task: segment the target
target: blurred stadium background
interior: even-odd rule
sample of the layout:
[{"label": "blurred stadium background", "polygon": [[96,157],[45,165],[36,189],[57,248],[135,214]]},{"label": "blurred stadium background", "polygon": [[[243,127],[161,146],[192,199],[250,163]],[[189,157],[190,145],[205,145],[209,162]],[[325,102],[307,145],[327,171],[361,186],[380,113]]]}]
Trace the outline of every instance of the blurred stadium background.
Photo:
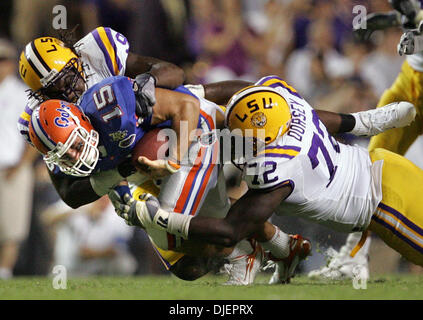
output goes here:
[{"label": "blurred stadium background", "polygon": [[[3,0],[0,3],[0,37],[10,40],[19,52],[27,42],[41,35],[57,35],[57,30],[52,29],[53,7],[60,4],[66,7],[68,29],[75,28],[75,38],[79,39],[97,26],[108,26],[125,35],[130,41],[132,52],[167,60],[185,69],[187,83],[205,83],[231,79],[246,79],[254,81],[265,75],[278,74],[298,90],[314,107],[341,112],[354,112],[375,107],[383,91],[389,87],[399,72],[404,58],[397,55],[396,47],[401,35],[401,29],[374,33],[371,40],[364,43],[357,42],[352,35],[353,5],[364,5],[369,12],[392,10],[386,0],[182,0]],[[0,138],[0,158],[1,184],[14,192],[19,200],[23,193],[31,195],[27,217],[24,221],[25,231],[16,241],[20,244],[13,270],[13,275],[48,275],[56,264],[65,265],[72,274],[167,274],[142,230],[128,227],[116,216],[107,199],[103,199],[92,205],[73,211],[62,203],[50,182],[45,166],[40,158],[30,163],[33,180],[27,177],[24,183],[29,189],[25,191],[22,184],[14,187],[8,184],[8,179],[23,162],[23,146],[12,137],[15,133],[9,133]],[[346,236],[296,219],[275,218],[274,222],[287,232],[294,233],[300,232],[314,242],[314,255],[301,266],[303,273],[319,266],[325,262],[325,251],[331,246],[337,249],[343,244]],[[375,238],[371,247],[371,273],[388,272],[418,272]],[[2,125],[15,128],[18,117],[24,106],[21,102],[15,111],[6,111],[14,117],[0,115]],[[8,277],[7,269],[14,260],[13,250],[0,255],[0,276]],[[422,167],[423,146],[419,139],[407,155]],[[365,146],[368,140],[343,136],[344,141]],[[13,201],[0,195],[0,201],[9,203],[13,211]],[[11,160],[7,152],[13,152],[16,156]],[[4,60],[0,59],[0,78]],[[0,98],[0,109],[4,102]]]}]

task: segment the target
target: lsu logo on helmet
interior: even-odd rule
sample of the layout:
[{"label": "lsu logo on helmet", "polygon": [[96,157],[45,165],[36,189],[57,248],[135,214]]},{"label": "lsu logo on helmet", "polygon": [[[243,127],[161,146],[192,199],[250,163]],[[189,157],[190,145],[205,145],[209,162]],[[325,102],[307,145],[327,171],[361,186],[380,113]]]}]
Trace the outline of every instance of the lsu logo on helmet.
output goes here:
[{"label": "lsu logo on helmet", "polygon": [[79,59],[75,53],[69,48],[65,46],[63,42],[56,38],[50,37],[42,37],[34,40],[27,44],[21,53],[19,61],[19,72],[22,79],[31,89],[34,92],[44,94],[51,98],[56,98],[47,94],[47,89],[53,85],[58,79],[71,69],[73,69],[76,75],[84,78],[81,64]]},{"label": "lsu logo on helmet", "polygon": [[249,136],[252,132],[253,137],[258,138],[264,137],[265,144],[271,143],[278,137],[282,135],[288,130],[291,119],[290,109],[285,99],[273,88],[265,86],[251,86],[241,90],[232,97],[227,107],[225,115],[225,124],[230,130],[241,129],[243,136]]}]

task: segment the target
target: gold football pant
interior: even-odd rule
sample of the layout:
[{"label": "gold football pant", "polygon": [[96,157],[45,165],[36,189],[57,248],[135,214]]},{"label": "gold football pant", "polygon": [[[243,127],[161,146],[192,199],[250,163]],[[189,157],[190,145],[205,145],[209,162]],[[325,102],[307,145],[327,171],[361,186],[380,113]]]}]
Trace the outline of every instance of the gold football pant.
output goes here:
[{"label": "gold football pant", "polygon": [[423,210],[422,212],[423,200],[422,192],[423,184],[423,170],[404,157],[384,149],[376,149],[370,152],[371,161],[383,160],[382,177],[382,199],[376,211],[373,215],[368,230],[376,233],[388,245],[400,253],[403,257],[416,264],[423,266]]}]

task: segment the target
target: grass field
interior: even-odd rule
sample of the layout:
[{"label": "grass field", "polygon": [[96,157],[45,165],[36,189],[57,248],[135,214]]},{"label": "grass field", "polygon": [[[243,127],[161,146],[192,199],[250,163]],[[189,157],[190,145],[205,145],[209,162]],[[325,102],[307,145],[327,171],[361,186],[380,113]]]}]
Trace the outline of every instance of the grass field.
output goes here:
[{"label": "grass field", "polygon": [[221,285],[227,279],[222,276],[208,276],[193,282],[185,282],[169,276],[113,277],[73,278],[67,279],[67,289],[55,290],[52,284],[52,278],[44,277],[21,277],[14,279],[0,282],[0,299],[7,300],[26,300],[30,299],[67,300],[159,300],[327,300],[364,300],[390,300],[423,299],[423,276],[411,275],[390,275],[374,277],[367,282],[367,289],[354,289],[351,281],[324,283],[312,281],[303,276],[295,277],[289,285],[281,285],[271,286],[266,284],[269,276],[259,275],[255,285],[244,287],[230,287]]}]

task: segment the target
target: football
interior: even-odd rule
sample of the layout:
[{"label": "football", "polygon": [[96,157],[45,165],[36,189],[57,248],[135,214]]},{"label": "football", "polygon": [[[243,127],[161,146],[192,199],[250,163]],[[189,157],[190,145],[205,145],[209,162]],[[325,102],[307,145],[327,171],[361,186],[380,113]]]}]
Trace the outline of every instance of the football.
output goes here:
[{"label": "football", "polygon": [[164,135],[163,139],[159,136],[160,128],[156,128],[149,131],[137,142],[132,152],[132,164],[136,167],[143,169],[141,164],[139,164],[137,159],[142,155],[150,160],[154,160],[163,159],[167,156],[168,148],[168,137]]}]

